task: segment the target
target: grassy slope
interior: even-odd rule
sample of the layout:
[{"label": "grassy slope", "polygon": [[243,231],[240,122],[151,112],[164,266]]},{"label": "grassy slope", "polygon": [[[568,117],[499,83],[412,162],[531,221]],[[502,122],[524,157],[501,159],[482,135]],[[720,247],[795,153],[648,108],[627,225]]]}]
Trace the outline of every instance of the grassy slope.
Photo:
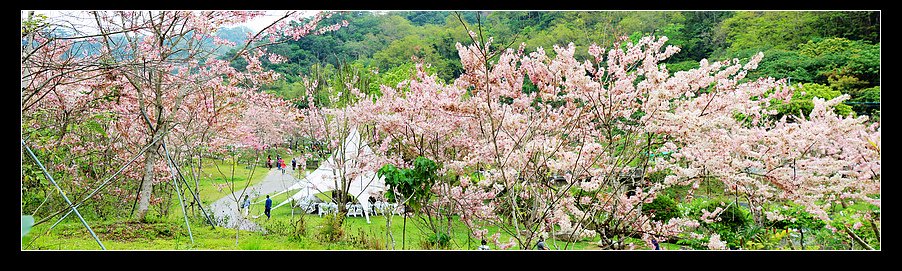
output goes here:
[{"label": "grassy slope", "polygon": [[[385,244],[385,217],[379,216],[371,217],[372,224],[367,224],[363,217],[347,217],[343,229],[346,235],[340,241],[332,243],[323,241],[318,237],[324,218],[314,215],[306,215],[307,235],[302,237],[292,237],[288,234],[272,232],[266,234],[254,232],[240,231],[238,246],[235,241],[235,230],[223,228],[212,229],[198,220],[192,221],[192,233],[196,242],[192,245],[183,221],[173,218],[168,221],[141,225],[122,222],[92,222],[92,227],[109,250],[348,250],[369,249],[354,241],[362,232],[370,238],[380,239],[378,243]],[[95,250],[100,248],[77,220],[62,223],[49,234],[38,239],[29,249]],[[279,227],[286,228],[292,220],[290,208],[280,208],[273,212],[273,218],[269,220],[262,216],[253,220],[262,226],[269,228]],[[479,240],[472,239],[467,243],[467,229],[458,221],[454,226],[454,234],[451,249],[462,250],[475,249]],[[406,249],[423,250],[426,233],[420,232],[412,220],[408,220],[406,242]],[[392,222],[392,231],[394,235],[396,249],[401,249],[403,218],[394,215]],[[45,224],[37,227],[23,240],[23,244],[27,244],[31,238],[46,231],[49,226]],[[594,245],[587,241],[574,244],[571,249],[592,249]],[[503,233],[501,241],[506,241],[509,237]],[[295,219],[300,214],[296,210]],[[551,240],[548,245],[554,245]],[[491,232],[496,231],[490,227]],[[497,248],[490,244],[493,249]]]},{"label": "grassy slope", "polygon": [[[107,248],[115,250],[226,250],[343,250],[368,249],[359,242],[353,242],[363,234],[383,245],[387,244],[386,227],[386,216],[373,216],[369,225],[363,217],[349,217],[345,219],[344,226],[345,237],[339,242],[323,242],[317,236],[321,229],[324,219],[314,215],[306,215],[307,236],[294,237],[272,231],[268,234],[240,231],[237,246],[235,240],[235,230],[223,228],[210,229],[199,215],[191,219],[191,228],[195,243],[191,244],[177,200],[173,200],[169,217],[155,223],[142,224],[123,221],[88,221]],[[77,220],[68,218],[50,233],[39,238],[29,249],[95,250],[100,248]],[[228,188],[220,190],[213,185],[224,183],[223,173],[231,176],[231,167],[227,161],[214,161],[220,166],[218,171],[212,160],[205,163],[199,183],[202,201],[208,204],[228,194]],[[300,213],[297,209],[292,217],[292,209],[283,206],[273,212],[271,221],[262,216],[252,220],[262,226],[272,229],[287,229]],[[405,249],[424,249],[424,241],[429,236],[428,229],[422,229],[414,219],[407,219]],[[479,240],[468,238],[469,232],[461,221],[455,220],[452,229],[453,234],[450,249],[466,250],[477,248]],[[391,229],[395,242],[395,249],[402,249],[403,217],[393,216]],[[240,180],[245,180],[252,171],[240,165],[235,168],[236,187],[244,187]],[[260,182],[270,171],[264,167],[259,167],[254,170],[250,186]],[[43,234],[51,225],[45,224],[37,226],[23,241],[23,246],[36,236]],[[572,244],[568,249],[595,249],[595,239]],[[263,214],[263,203],[251,205],[250,215]],[[274,204],[280,203],[293,193],[289,192],[273,197]],[[563,248],[564,242],[548,240],[550,246]],[[499,231],[496,227],[489,226],[489,235]],[[509,235],[502,233],[501,242],[507,242]],[[261,196],[251,200],[255,202],[265,199]],[[329,195],[316,195],[326,199]]]},{"label": "grassy slope", "polygon": [[[109,250],[257,250],[355,250],[368,248],[355,240],[359,240],[362,233],[383,246],[387,243],[385,216],[373,216],[369,225],[363,217],[346,217],[343,228],[345,235],[340,242],[323,242],[318,236],[325,219],[313,214],[305,215],[307,234],[302,237],[292,237],[288,230],[301,213],[296,209],[293,216],[291,208],[282,207],[272,212],[272,219],[267,220],[264,215],[251,220],[270,230],[269,234],[241,231],[237,246],[235,242],[235,230],[223,228],[210,229],[199,217],[191,220],[195,244],[191,245],[184,222],[180,216],[170,215],[168,219],[154,223],[146,224],[117,221],[89,222]],[[40,237],[30,249],[94,250],[100,248],[77,220],[68,219],[46,236]],[[468,239],[469,232],[460,221],[455,220],[453,227],[453,235],[451,249],[462,250],[475,249],[479,240],[475,239]],[[405,245],[406,249],[424,249],[424,242],[429,234],[419,229],[418,224],[414,219],[408,219]],[[399,216],[392,216],[392,230],[395,242],[395,249],[402,249],[403,218]],[[44,224],[33,229],[22,243],[27,244],[31,238],[44,233],[50,225]],[[569,250],[594,249],[594,240],[572,244]],[[262,213],[263,204],[255,204],[251,210],[251,215]],[[564,243],[548,240],[549,245],[562,247]],[[502,233],[501,241],[507,241],[510,236]],[[498,232],[497,228],[489,226],[490,234]],[[490,244],[493,249],[497,248]]]},{"label": "grassy slope", "polygon": [[[269,169],[263,166],[257,166],[256,168],[250,169],[243,165],[238,165],[234,167],[234,175],[229,161],[212,161],[204,163],[198,182],[201,200],[207,205],[229,194],[230,191],[228,187],[221,188],[216,185],[228,184],[230,179],[234,181],[234,189],[237,191],[243,188],[246,183],[250,187],[262,181],[269,172]],[[252,174],[249,184],[247,183],[248,175]],[[189,181],[193,189],[194,182]]]}]

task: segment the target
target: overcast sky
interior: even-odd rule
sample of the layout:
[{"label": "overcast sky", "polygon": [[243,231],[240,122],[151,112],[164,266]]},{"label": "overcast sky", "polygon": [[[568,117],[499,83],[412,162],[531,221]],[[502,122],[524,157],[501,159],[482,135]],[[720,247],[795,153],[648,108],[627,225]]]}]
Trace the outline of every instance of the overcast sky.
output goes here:
[{"label": "overcast sky", "polygon": [[[277,19],[285,14],[286,10],[268,10],[264,16],[258,17],[250,21],[243,24],[238,24],[246,26],[255,32],[259,31],[270,24]],[[319,11],[302,11],[305,17],[316,15],[315,14]],[[237,24],[232,26],[226,26],[229,27],[238,26]]]},{"label": "overcast sky", "polygon": [[[228,25],[225,27],[232,27],[240,25],[246,26],[255,32],[259,31],[270,24],[285,13],[287,10],[268,10],[265,16],[258,17],[250,21],[243,24],[233,25]],[[51,18],[68,15],[74,12],[70,10],[36,10],[34,14],[44,14]],[[93,22],[93,18],[76,18],[77,21],[81,21],[82,24],[89,24]],[[305,16],[313,16],[317,11],[303,10]],[[27,17],[28,10],[23,10],[21,13],[21,18],[23,19]]]}]

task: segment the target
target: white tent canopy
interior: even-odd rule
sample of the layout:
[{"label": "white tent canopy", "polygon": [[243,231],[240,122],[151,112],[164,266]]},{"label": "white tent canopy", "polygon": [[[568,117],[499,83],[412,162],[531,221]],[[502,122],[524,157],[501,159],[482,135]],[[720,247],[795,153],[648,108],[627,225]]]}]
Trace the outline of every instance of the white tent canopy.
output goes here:
[{"label": "white tent canopy", "polygon": [[[336,190],[333,177],[339,173],[334,161],[335,154],[333,154],[315,170],[310,173],[287,189],[278,194],[293,190],[301,189],[288,199],[272,208],[274,209],[289,203],[293,200],[297,201],[320,192]],[[348,193],[356,197],[363,208],[367,222],[369,223],[370,205],[367,197],[379,195],[385,191],[384,177],[378,177],[375,172],[363,172],[351,181]],[[352,128],[344,143],[345,172],[349,171],[352,167],[351,165],[356,165],[360,160],[371,159],[374,154],[371,148],[366,145],[362,145],[360,135],[356,128]]]}]

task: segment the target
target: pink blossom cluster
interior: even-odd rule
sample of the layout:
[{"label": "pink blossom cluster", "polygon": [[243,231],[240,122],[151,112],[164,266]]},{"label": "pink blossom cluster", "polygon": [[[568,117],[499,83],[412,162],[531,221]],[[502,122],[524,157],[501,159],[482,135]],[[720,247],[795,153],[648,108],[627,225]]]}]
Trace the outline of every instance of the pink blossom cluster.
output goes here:
[{"label": "pink blossom cluster", "polygon": [[718,234],[712,234],[709,239],[707,246],[710,250],[726,250],[727,248],[726,243],[720,240],[720,235]]},{"label": "pink blossom cluster", "polygon": [[719,216],[724,210],[724,209],[720,207],[716,207],[714,211],[710,212],[706,209],[702,209],[702,214],[700,218],[703,221],[707,223],[713,223],[720,220]]},{"label": "pink blossom cluster", "polygon": [[[207,151],[219,152],[231,147],[260,149],[268,145],[281,143],[286,135],[298,129],[299,115],[288,102],[259,92],[257,88],[278,78],[278,74],[261,68],[260,58],[267,56],[269,61],[277,62],[285,59],[266,53],[264,46],[239,53],[249,64],[247,71],[241,72],[231,67],[229,61],[207,58],[213,50],[199,45],[203,39],[211,39],[218,44],[227,44],[213,35],[221,26],[244,22],[265,14],[258,11],[100,11],[83,13],[82,17],[98,18],[93,34],[121,35],[129,42],[108,42],[107,38],[93,36],[79,37],[84,31],[77,29],[66,39],[56,39],[44,32],[23,36],[23,44],[33,44],[37,46],[23,46],[22,62],[23,108],[23,127],[34,127],[24,133],[70,130],[75,124],[96,123],[95,128],[55,134],[56,140],[27,142],[37,149],[70,150],[73,155],[65,164],[92,164],[93,170],[85,171],[69,166],[65,167],[66,180],[77,184],[82,189],[107,176],[133,157],[153,139],[163,138],[171,155],[182,163]],[[143,179],[152,178],[152,183],[167,182],[171,177],[161,149],[150,149],[125,170],[117,181],[110,184],[110,191],[124,191],[132,189]],[[100,48],[99,53],[88,53],[85,46],[73,47],[76,41],[89,43]],[[84,159],[89,153],[111,158],[91,160]],[[286,31],[297,27],[284,26]],[[40,67],[60,67],[53,70]],[[152,155],[154,163],[147,163]]]},{"label": "pink blossom cluster", "polygon": [[[361,121],[375,125],[381,153],[396,153],[408,160],[421,154],[446,166],[445,174],[468,174],[476,170],[482,176],[474,187],[470,178],[460,182],[461,190],[435,189],[448,192],[475,189],[508,191],[495,196],[494,201],[537,203],[521,214],[516,223],[577,228],[596,222],[588,213],[617,217],[609,228],[674,236],[698,223],[690,220],[676,220],[666,224],[652,221],[640,212],[642,204],[650,203],[662,189],[674,185],[689,185],[696,190],[703,179],[724,181],[729,190],[750,196],[754,212],[761,212],[761,203],[788,200],[809,206],[808,210],[828,220],[818,203],[841,197],[853,197],[879,205],[879,200],[866,196],[879,192],[879,125],[865,126],[866,118],[845,118],[834,115],[830,108],[844,98],[818,102],[808,119],[772,121],[771,99],[787,100],[791,91],[784,81],[767,78],[749,81],[744,78],[764,58],[760,52],[744,63],[736,59],[712,62],[701,60],[699,68],[671,74],[661,62],[679,51],[675,46],[665,46],[666,38],[645,37],[634,43],[618,44],[608,51],[592,44],[588,52],[594,59],[579,61],[574,58],[575,45],[555,46],[553,57],[541,48],[525,55],[523,48],[502,50],[494,63],[486,62],[492,39],[483,44],[457,45],[464,72],[451,84],[442,84],[419,68],[415,78],[401,83],[397,88],[382,86],[382,96],[372,103],[365,103]],[[640,182],[633,196],[627,196],[619,179],[639,169],[642,175],[665,170],[672,172],[662,183]],[[590,193],[578,198],[551,189],[546,180],[553,176],[563,176],[563,185]],[[646,168],[628,167],[626,162],[642,158],[635,154],[656,152],[672,154],[648,159]],[[538,90],[530,93],[522,91],[527,77]],[[722,209],[705,213],[701,220],[711,222]]]}]

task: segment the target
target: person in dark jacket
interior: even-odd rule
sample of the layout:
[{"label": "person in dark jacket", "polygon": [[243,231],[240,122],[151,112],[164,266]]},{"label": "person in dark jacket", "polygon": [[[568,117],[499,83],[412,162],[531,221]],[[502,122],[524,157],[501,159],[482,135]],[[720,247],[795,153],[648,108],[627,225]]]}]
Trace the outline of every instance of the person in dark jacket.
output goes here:
[{"label": "person in dark jacket", "polygon": [[269,195],[266,195],[265,208],[265,214],[267,217],[267,219],[270,219],[271,215],[272,200],[270,199]]},{"label": "person in dark jacket", "polygon": [[549,250],[549,249],[546,245],[544,241],[544,238],[540,237],[536,245],[536,249],[539,250]]},{"label": "person in dark jacket", "polygon": [[487,244],[487,241],[483,239],[481,240],[481,244],[478,248],[478,250],[490,250],[490,248]]}]

